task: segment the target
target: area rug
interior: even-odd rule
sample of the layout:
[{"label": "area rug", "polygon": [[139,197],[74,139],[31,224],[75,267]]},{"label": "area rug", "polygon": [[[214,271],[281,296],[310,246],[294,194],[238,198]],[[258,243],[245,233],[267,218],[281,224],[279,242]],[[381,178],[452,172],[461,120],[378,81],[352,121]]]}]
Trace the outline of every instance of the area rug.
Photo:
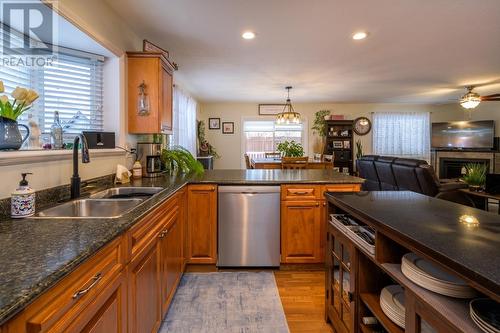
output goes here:
[{"label": "area rug", "polygon": [[272,272],[217,272],[213,273],[188,273],[184,274],[173,300],[168,313],[163,322],[159,333],[192,333],[201,332],[206,333],[219,332],[251,333],[255,332],[272,333],[288,333],[289,331],[274,276]]}]

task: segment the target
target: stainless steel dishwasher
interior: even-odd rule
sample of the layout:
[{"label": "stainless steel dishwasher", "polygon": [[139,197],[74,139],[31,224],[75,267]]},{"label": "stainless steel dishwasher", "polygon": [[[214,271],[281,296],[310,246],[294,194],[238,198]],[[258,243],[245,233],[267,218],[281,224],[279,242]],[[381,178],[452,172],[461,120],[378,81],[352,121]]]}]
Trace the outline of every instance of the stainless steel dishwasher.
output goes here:
[{"label": "stainless steel dishwasher", "polygon": [[218,267],[277,267],[280,263],[280,186],[218,186]]}]

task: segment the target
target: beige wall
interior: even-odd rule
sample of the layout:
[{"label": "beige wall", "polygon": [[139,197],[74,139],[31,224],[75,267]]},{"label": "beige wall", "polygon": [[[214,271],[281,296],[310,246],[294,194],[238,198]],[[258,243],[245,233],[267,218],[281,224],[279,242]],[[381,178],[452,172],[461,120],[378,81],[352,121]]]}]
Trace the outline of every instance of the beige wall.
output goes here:
[{"label": "beige wall", "polygon": [[[114,65],[106,66],[105,70],[113,73],[112,80],[116,79],[115,82],[105,82],[106,92],[112,91],[112,97],[106,99],[105,110],[111,110],[114,115],[112,120],[118,125],[109,129],[117,132],[117,143],[123,145],[135,142],[134,137],[126,135],[126,119],[125,89],[126,77],[124,51],[142,49],[142,41],[114,11],[102,0],[58,0],[58,7],[59,13],[111,51],[118,56],[113,60]],[[0,174],[2,178],[0,189],[0,199],[7,197],[18,185],[21,172],[33,172],[29,182],[35,190],[39,190],[69,183],[72,169],[69,154],[67,159],[58,161],[0,166]],[[80,174],[83,180],[113,173],[118,163],[130,166],[131,161],[124,153],[110,156],[91,156],[91,163],[80,166]],[[3,155],[0,151],[0,161]]]},{"label": "beige wall", "polygon": [[[434,106],[430,105],[408,104],[339,104],[331,103],[317,104],[310,103],[306,104],[294,104],[295,110],[301,113],[302,117],[307,120],[308,143],[307,152],[309,156],[320,151],[317,137],[312,132],[310,128],[316,111],[326,109],[331,110],[333,114],[343,114],[347,120],[362,116],[371,117],[372,112],[431,112],[431,121],[448,121],[469,119],[467,115],[461,107],[455,104]],[[224,134],[219,130],[208,130],[207,124],[207,138],[211,144],[215,146],[221,158],[215,161],[215,169],[240,169],[243,165],[241,127],[243,118],[258,118],[258,103],[202,103],[200,107],[199,119],[207,122],[209,117],[221,118],[221,122],[228,121],[235,123],[235,134]],[[497,133],[500,133],[500,114],[494,102],[481,104],[472,114],[472,120],[487,119],[496,119]],[[362,141],[365,155],[371,153],[372,145],[371,132],[368,135],[354,138]],[[262,119],[270,119],[269,116],[261,116]]]}]

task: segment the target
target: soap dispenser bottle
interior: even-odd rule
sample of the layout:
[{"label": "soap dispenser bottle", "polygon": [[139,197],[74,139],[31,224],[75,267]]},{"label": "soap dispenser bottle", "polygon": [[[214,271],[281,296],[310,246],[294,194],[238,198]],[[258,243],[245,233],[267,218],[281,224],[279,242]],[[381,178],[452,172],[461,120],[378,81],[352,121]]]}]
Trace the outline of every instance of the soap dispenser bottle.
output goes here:
[{"label": "soap dispenser bottle", "polygon": [[29,185],[26,176],[32,173],[22,173],[22,179],[19,184],[19,187],[12,193],[11,198],[11,218],[22,218],[26,217],[33,216],[35,212],[35,192]]}]

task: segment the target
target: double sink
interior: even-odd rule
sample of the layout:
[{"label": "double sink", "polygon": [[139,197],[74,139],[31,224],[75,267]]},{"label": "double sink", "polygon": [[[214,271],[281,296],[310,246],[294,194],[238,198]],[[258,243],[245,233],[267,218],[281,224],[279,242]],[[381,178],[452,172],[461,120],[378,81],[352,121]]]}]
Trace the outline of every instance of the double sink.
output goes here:
[{"label": "double sink", "polygon": [[124,215],[142,202],[163,190],[163,187],[121,187],[117,188],[112,188],[101,191],[91,195],[88,199],[80,199],[68,202],[42,211],[35,216],[35,218],[83,218],[88,219],[97,218],[118,218]]}]

